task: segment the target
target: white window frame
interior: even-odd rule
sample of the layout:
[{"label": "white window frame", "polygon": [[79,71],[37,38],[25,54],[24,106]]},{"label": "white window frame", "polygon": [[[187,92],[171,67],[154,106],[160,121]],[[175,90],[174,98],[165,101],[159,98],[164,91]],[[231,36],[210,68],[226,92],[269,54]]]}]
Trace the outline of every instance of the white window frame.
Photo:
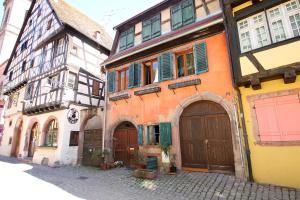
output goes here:
[{"label": "white window frame", "polygon": [[[297,25],[299,33],[299,36],[294,36],[294,34],[290,20],[290,16],[293,16],[299,13],[300,16],[300,4],[298,0],[292,0],[273,7],[261,12],[241,20],[237,21],[238,32],[240,43],[240,47],[241,53],[243,53],[266,46],[292,38],[300,36],[300,26]],[[285,37],[285,39],[280,39],[282,40],[276,41],[275,33],[272,28],[272,23],[280,20],[282,21]],[[257,34],[256,29],[264,26],[267,36],[267,42],[261,46],[259,42]],[[241,40],[241,35],[248,32],[250,33],[251,48],[243,49],[243,44]],[[288,11],[286,6],[292,2],[296,2],[297,8]],[[280,15],[273,17],[272,18],[270,12],[277,8],[279,9]],[[254,18],[262,14],[263,19],[261,22],[255,23]],[[249,27],[241,28],[240,23],[244,22],[247,21]]]}]

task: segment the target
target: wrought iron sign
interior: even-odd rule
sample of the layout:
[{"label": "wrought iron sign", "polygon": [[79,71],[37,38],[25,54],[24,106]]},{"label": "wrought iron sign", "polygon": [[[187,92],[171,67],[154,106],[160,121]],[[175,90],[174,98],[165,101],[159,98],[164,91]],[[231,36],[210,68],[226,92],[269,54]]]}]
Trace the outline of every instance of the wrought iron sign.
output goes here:
[{"label": "wrought iron sign", "polygon": [[68,120],[71,124],[74,124],[78,122],[79,118],[79,113],[75,108],[71,108],[73,109],[70,109],[67,116]]}]

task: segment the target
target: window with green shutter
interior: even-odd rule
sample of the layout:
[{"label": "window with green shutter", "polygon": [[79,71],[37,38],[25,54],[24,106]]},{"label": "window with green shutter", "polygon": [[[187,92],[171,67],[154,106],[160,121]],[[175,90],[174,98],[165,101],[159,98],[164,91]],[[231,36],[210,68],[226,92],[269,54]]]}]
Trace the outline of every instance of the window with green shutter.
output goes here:
[{"label": "window with green shutter", "polygon": [[115,71],[113,72],[109,72],[108,75],[108,92],[115,92],[115,81],[116,73]]},{"label": "window with green shutter", "polygon": [[170,80],[172,79],[172,75],[173,75],[172,71],[173,61],[173,54],[169,52],[168,52],[160,55],[158,61],[159,59],[159,81]]},{"label": "window with green shutter", "polygon": [[138,143],[139,145],[143,145],[143,133],[144,129],[143,125],[138,125]]},{"label": "window with green shutter", "polygon": [[206,42],[200,42],[202,43],[195,44],[194,49],[195,62],[196,68],[196,74],[198,74],[203,73],[208,71],[208,62],[207,53]]},{"label": "window with green shutter", "polygon": [[172,30],[175,30],[183,26],[193,23],[195,20],[195,13],[194,0],[185,0],[180,3],[176,5],[171,8],[171,24]]},{"label": "window with green shutter", "polygon": [[129,75],[128,88],[138,87],[140,86],[141,68],[141,64],[137,63],[133,63],[135,64],[131,64],[129,68]]},{"label": "window with green shutter", "polygon": [[147,126],[147,144],[150,145],[159,145],[160,143],[160,134],[159,125],[149,125],[151,126]]},{"label": "window with green shutter", "polygon": [[153,38],[157,37],[161,35],[161,19],[160,14],[159,14],[147,20],[143,21],[143,27],[142,32],[143,42],[147,41]]},{"label": "window with green shutter", "polygon": [[170,122],[163,122],[165,123],[161,123],[159,124],[160,136],[160,145],[164,146],[168,146],[172,145],[172,127]]},{"label": "window with green shutter", "polygon": [[134,44],[134,27],[131,27],[131,28],[121,33],[120,38],[119,46],[120,50],[124,50],[133,46]]}]

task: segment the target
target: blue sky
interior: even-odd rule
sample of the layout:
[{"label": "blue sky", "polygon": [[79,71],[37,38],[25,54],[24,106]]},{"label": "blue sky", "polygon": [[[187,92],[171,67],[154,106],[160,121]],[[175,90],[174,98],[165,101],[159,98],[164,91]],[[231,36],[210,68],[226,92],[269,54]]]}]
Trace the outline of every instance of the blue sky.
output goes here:
[{"label": "blue sky", "polygon": [[[152,6],[162,1],[163,0],[107,0],[109,1],[103,0],[65,0],[69,3],[99,23],[104,25],[109,33],[113,36],[114,32],[113,32],[112,28],[122,22]],[[2,20],[3,11],[3,7],[1,7],[0,15]],[[0,0],[1,5],[3,4],[3,0]]]}]

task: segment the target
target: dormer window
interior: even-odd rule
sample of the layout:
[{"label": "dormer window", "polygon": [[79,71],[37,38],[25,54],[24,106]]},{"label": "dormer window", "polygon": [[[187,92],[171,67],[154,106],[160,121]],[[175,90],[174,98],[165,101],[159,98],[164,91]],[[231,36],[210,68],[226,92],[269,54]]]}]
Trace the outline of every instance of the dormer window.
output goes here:
[{"label": "dormer window", "polygon": [[161,19],[160,15],[157,15],[145,21],[143,21],[143,25],[142,34],[143,40],[144,42],[156,37],[160,36],[161,34]]},{"label": "dormer window", "polygon": [[50,19],[47,24],[47,30],[51,30],[50,29],[52,25],[52,21],[54,20]]},{"label": "dormer window", "polygon": [[172,30],[175,30],[184,26],[192,23],[195,22],[195,13],[194,0],[185,0],[171,8],[171,24]]},{"label": "dormer window", "polygon": [[133,46],[134,44],[134,27],[133,27],[129,29],[128,30],[121,33],[120,40],[120,50],[124,50],[129,48]]}]

